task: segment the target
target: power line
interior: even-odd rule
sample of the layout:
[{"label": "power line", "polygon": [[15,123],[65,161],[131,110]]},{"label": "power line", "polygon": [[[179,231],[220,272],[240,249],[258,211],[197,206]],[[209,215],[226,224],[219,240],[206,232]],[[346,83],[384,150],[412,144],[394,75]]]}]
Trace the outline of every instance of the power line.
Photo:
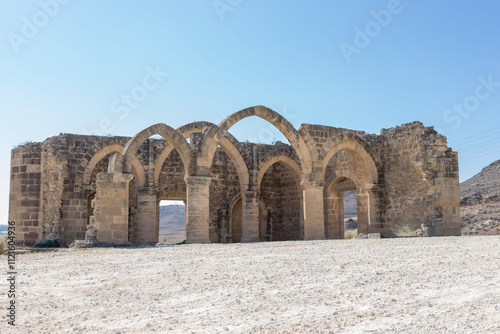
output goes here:
[{"label": "power line", "polygon": [[474,146],[469,146],[465,148],[459,149],[454,149],[455,151],[462,152],[466,152],[479,148],[490,146],[493,144],[498,144],[500,148],[500,138],[496,138],[492,140],[491,140],[478,144],[472,145]]},{"label": "power line", "polygon": [[[475,137],[485,137],[485,134],[492,132],[496,132],[495,131],[500,133],[500,127],[498,127],[485,131],[481,132],[481,133],[465,137],[462,138],[456,141],[454,141],[454,144],[458,144],[467,141],[472,141],[467,139]],[[489,136],[488,134],[487,136]]]},{"label": "power line", "polygon": [[[459,155],[459,161],[467,161],[479,158],[485,156],[495,154],[496,151],[491,149],[487,149],[485,150],[477,151],[477,152],[461,157]],[[479,153],[485,153],[483,152],[487,152],[489,153],[482,154]],[[477,154],[481,154],[480,155],[476,156]],[[500,153],[500,149],[498,152]]]},{"label": "power line", "polygon": [[470,140],[470,141],[459,144],[453,146],[457,146],[459,147],[463,146],[467,147],[469,143],[475,142],[481,140],[485,140],[485,139],[489,140],[491,139],[490,137],[496,138],[499,134],[500,136],[500,132],[496,133],[493,133],[485,136]]}]

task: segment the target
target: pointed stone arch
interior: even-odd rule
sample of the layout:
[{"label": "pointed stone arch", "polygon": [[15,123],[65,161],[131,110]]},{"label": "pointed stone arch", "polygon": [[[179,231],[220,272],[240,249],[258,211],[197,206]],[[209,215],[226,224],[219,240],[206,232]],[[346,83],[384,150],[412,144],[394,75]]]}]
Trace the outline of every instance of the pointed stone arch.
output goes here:
[{"label": "pointed stone arch", "polygon": [[[330,184],[326,184],[325,195],[326,209],[328,213],[326,222],[328,234],[328,238],[343,238],[342,233],[343,229],[338,221],[343,221],[343,200],[344,190],[340,189],[338,190],[334,189],[336,183],[343,179],[350,179],[355,185],[357,194],[358,212],[358,231],[361,233],[380,233],[385,236],[385,222],[380,207],[380,201],[382,197],[382,189],[379,184],[379,169],[376,163],[365,144],[362,140],[357,140],[356,136],[351,137],[333,143],[324,149],[326,153],[322,162],[322,178]],[[327,169],[330,161],[339,151],[345,151],[355,159],[361,169],[361,175],[356,174],[351,170],[343,170],[336,176],[334,180],[325,180]]]},{"label": "pointed stone arch", "polygon": [[287,119],[275,111],[263,106],[256,106],[244,109],[232,114],[220,122],[218,126],[213,126],[208,130],[203,145],[202,150],[208,162],[215,153],[218,144],[232,126],[247,117],[256,116],[261,118],[268,122],[277,128],[287,139],[296,152],[299,157],[302,175],[309,175],[312,171],[312,156],[308,146],[300,134]]},{"label": "pointed stone arch", "polygon": [[367,184],[377,184],[379,180],[379,176],[378,169],[373,158],[364,146],[354,139],[345,139],[338,142],[336,142],[325,148],[325,155],[322,164],[321,175],[321,179],[325,181],[326,170],[330,160],[338,151],[344,150],[352,154],[353,156],[364,170],[364,174],[363,176]]},{"label": "pointed stone arch", "polygon": [[[122,152],[123,164],[123,172],[130,173],[131,171],[133,157],[136,153],[142,143],[150,137],[154,135],[160,135],[171,143],[178,152],[183,162],[185,169],[185,175],[193,175],[196,170],[196,163],[195,163],[192,150],[189,144],[182,134],[177,130],[163,123],[159,123],[151,126],[143,130],[134,136],[127,144]],[[115,165],[112,170],[121,170]],[[115,164],[120,163],[117,158]]]},{"label": "pointed stone arch", "polygon": [[[102,148],[100,150],[93,154],[90,160],[84,170],[82,178],[82,185],[86,185],[90,184],[92,173],[95,167],[100,160],[106,156],[111,153],[119,153],[123,152],[124,148],[122,144],[117,143],[113,143]],[[137,186],[140,187],[145,185],[145,170],[139,159],[135,155],[132,160],[132,170],[137,179]]]},{"label": "pointed stone arch", "polygon": [[260,188],[261,182],[266,172],[272,165],[276,163],[280,163],[287,167],[294,176],[297,181],[297,189],[300,189],[300,182],[301,173],[299,164],[295,160],[288,156],[284,154],[280,154],[275,156],[274,156],[267,160],[259,166],[259,171],[257,177],[257,186],[259,190]]},{"label": "pointed stone arch", "polygon": [[[247,190],[249,183],[249,175],[248,168],[241,154],[234,143],[238,141],[227,132],[226,136],[222,137],[219,143],[219,145],[228,155],[233,163],[237,171],[241,189],[241,191]],[[214,125],[213,123],[207,122],[194,122],[178,128],[177,131],[181,132],[184,138],[188,139],[192,132],[201,132]],[[158,184],[162,166],[165,161],[171,152],[175,147],[170,143],[169,143],[163,150],[156,161],[154,167],[154,185]]]}]

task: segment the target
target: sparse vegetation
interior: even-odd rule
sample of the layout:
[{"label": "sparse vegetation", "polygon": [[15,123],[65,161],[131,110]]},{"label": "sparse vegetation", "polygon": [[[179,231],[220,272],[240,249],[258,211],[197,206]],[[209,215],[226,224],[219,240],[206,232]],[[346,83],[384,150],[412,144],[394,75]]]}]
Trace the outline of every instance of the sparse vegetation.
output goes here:
[{"label": "sparse vegetation", "polygon": [[7,248],[7,241],[5,236],[0,236],[0,254],[3,254],[4,253],[6,248]]},{"label": "sparse vegetation", "polygon": [[57,248],[61,247],[59,240],[56,240],[49,239],[41,241],[40,241],[34,244],[36,245],[32,246],[35,248]]},{"label": "sparse vegetation", "polygon": [[358,234],[358,230],[356,229],[352,229],[350,230],[346,230],[344,233],[344,239],[351,239],[356,238],[356,237]]},{"label": "sparse vegetation", "polygon": [[413,228],[408,224],[403,224],[405,225],[400,225],[393,228],[393,232],[396,237],[408,237],[417,236],[417,230]]}]

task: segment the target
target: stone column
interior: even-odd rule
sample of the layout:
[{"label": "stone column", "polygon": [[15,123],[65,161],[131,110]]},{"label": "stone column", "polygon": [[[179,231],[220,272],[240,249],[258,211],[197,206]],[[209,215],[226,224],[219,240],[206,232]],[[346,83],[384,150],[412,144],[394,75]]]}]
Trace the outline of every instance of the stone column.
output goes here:
[{"label": "stone column", "polygon": [[304,182],[301,183],[303,190],[304,218],[304,240],[320,240],[325,239],[324,218],[324,205],[323,201],[324,182]]},{"label": "stone column", "polygon": [[260,242],[259,233],[259,210],[258,195],[256,191],[247,191],[243,193],[242,201],[242,235],[241,242]]},{"label": "stone column", "polygon": [[337,191],[333,190],[328,200],[328,216],[327,220],[328,226],[328,239],[344,239],[344,193],[341,191]]},{"label": "stone column", "polygon": [[365,191],[363,192],[367,194],[368,210],[367,209],[368,222],[368,233],[380,233],[383,237],[385,234],[385,227],[384,220],[382,214],[382,209],[380,206],[380,202],[381,192],[378,186],[374,184],[369,184],[364,187]]},{"label": "stone column", "polygon": [[194,243],[210,243],[209,234],[209,188],[212,178],[204,176],[187,176],[185,180],[187,188],[186,194],[187,200],[186,209],[186,241]]},{"label": "stone column", "polygon": [[159,223],[157,193],[155,187],[145,187],[138,190],[138,199],[137,222],[137,245],[154,245],[158,243],[159,235]]},{"label": "stone column", "polygon": [[98,173],[96,179],[96,195],[94,201],[94,222],[97,233],[97,241],[105,245],[118,245],[128,243],[129,182],[134,177],[130,174],[114,173]]}]

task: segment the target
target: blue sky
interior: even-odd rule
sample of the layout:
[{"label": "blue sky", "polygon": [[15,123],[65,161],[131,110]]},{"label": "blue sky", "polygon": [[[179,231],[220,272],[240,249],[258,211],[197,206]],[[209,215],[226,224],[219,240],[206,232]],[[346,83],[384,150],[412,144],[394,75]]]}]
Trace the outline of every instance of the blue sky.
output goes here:
[{"label": "blue sky", "polygon": [[[0,154],[3,158],[0,168],[0,216],[7,221],[10,150],[24,141],[39,141],[60,133],[132,135],[152,124],[162,122],[175,127],[201,119],[217,123],[229,114],[249,106],[264,105],[284,114],[297,128],[303,123],[314,123],[378,133],[382,129],[417,120],[436,128],[448,138],[448,144],[460,153],[460,181],[470,178],[488,164],[500,158],[500,46],[499,1],[474,1],[318,1],[211,0],[203,1],[113,1],[42,0],[38,1],[3,1],[0,7],[0,104],[2,111]],[[260,120],[247,119],[230,130],[239,139],[265,142],[284,140],[276,130]]]}]

